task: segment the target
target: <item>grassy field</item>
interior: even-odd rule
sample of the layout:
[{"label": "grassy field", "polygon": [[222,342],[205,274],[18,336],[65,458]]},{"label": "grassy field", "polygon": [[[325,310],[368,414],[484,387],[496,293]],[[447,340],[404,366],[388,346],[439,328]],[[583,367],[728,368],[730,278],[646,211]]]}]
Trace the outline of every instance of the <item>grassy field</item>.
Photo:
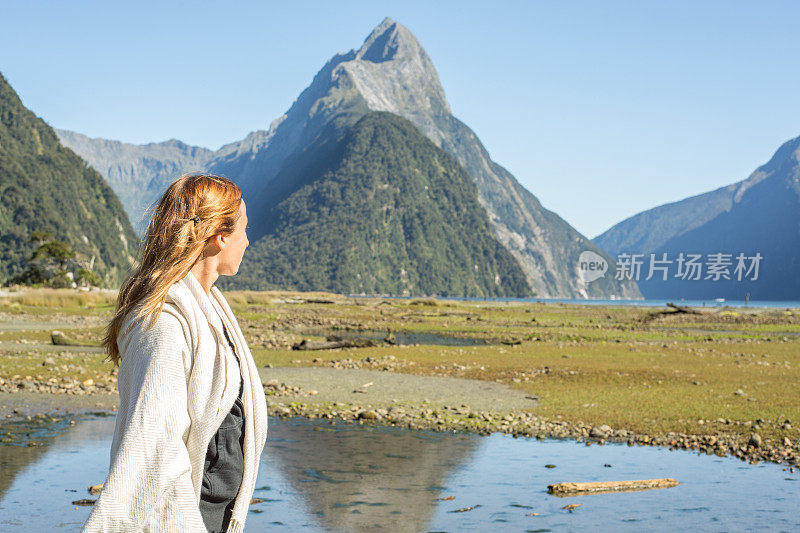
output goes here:
[{"label": "grassy field", "polygon": [[[538,416],[608,426],[654,435],[675,432],[713,434],[718,432],[747,435],[756,430],[766,442],[798,441],[800,424],[800,309],[703,309],[701,314],[663,314],[665,309],[537,303],[468,302],[427,299],[348,298],[324,293],[232,292],[225,295],[237,315],[258,366],[297,366],[330,365],[332,360],[395,357],[399,363],[392,371],[416,374],[454,376],[502,382],[539,397]],[[58,329],[88,345],[97,345],[114,305],[114,295],[37,290],[20,295],[0,297],[0,378],[73,379],[113,384],[112,366],[97,348],[63,347],[50,345],[50,330]],[[363,331],[432,333],[485,340],[489,343],[467,346],[414,345],[295,352],[289,347],[302,339],[321,340],[328,333]]]}]

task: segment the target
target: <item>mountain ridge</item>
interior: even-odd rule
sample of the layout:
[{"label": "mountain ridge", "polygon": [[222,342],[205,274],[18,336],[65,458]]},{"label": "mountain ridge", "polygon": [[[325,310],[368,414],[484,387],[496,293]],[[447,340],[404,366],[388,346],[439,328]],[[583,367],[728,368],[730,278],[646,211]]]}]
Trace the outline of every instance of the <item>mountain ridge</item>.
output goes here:
[{"label": "mountain ridge", "polygon": [[701,280],[642,281],[638,284],[646,297],[725,298],[745,299],[747,293],[754,299],[783,299],[800,298],[800,282],[796,281],[795,269],[800,267],[800,136],[783,143],[767,161],[755,169],[746,179],[699,195],[644,211],[617,224],[599,236],[595,242],[612,252],[671,254],[676,256],[682,252],[708,254],[723,253],[735,256],[741,253],[750,257],[757,253],[763,256],[760,278],[756,280],[720,280],[716,282]]},{"label": "mountain ridge", "polygon": [[214,152],[208,149],[189,145],[177,139],[139,145],[98,138],[91,138],[85,135],[62,129],[55,129],[60,141],[74,150],[94,168],[101,173],[120,198],[138,235],[142,236],[147,227],[146,212],[158,195],[165,190],[171,180],[186,171],[203,170]]}]

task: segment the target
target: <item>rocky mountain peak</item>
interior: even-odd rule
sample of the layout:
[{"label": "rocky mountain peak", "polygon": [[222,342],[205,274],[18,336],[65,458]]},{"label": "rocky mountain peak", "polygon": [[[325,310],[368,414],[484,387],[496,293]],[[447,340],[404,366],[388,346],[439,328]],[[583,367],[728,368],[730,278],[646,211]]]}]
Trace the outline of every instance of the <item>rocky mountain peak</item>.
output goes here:
[{"label": "rocky mountain peak", "polygon": [[[438,146],[442,144],[442,133],[435,123],[438,117],[450,116],[451,112],[434,65],[414,35],[406,28],[387,16],[369,34],[359,49],[333,55],[317,73],[309,86],[304,89],[285,114],[273,121],[268,131],[260,130],[252,133],[245,139],[222,147],[217,154],[211,170],[229,172],[240,177],[239,183],[246,192],[258,196],[273,176],[264,174],[264,168],[278,168],[283,157],[316,137],[322,127],[345,109],[365,105],[363,111],[386,111],[411,119],[420,130]],[[251,180],[250,166],[261,169],[258,175]],[[274,158],[267,163],[259,159],[268,152]],[[238,160],[234,167],[229,163]]]},{"label": "rocky mountain peak", "polygon": [[430,58],[414,35],[404,26],[387,17],[375,27],[358,50],[351,51],[352,56],[341,56],[341,61],[332,69],[331,80],[346,77],[365,101],[370,110],[391,112],[408,118],[412,116],[417,117],[416,125],[440,147],[442,139],[434,124],[436,117],[449,116],[451,111],[434,65]]},{"label": "rocky mountain peak", "polygon": [[375,27],[358,51],[356,57],[362,60],[378,63],[404,57],[409,57],[418,53],[423,48],[410,31],[387,16],[379,25]]}]

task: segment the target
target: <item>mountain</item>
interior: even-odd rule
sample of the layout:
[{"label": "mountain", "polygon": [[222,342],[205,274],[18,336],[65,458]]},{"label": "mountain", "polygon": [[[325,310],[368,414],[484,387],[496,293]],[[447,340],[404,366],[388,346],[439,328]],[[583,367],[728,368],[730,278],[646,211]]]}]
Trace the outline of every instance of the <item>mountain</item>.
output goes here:
[{"label": "mountain", "polygon": [[0,280],[18,275],[25,270],[25,264],[36,246],[30,242],[30,232],[41,231],[53,233],[55,239],[68,242],[74,250],[88,258],[94,257],[93,269],[108,286],[118,285],[135,259],[138,239],[129,222],[121,202],[99,173],[90,167],[71,150],[62,146],[52,128],[25,107],[6,79],[0,74],[0,208]]},{"label": "mountain", "polygon": [[745,180],[676,202],[666,204],[641,212],[618,223],[600,235],[593,239],[595,243],[609,253],[615,256],[624,251],[639,251],[647,253],[654,251],[672,238],[686,233],[705,224],[733,206],[736,197],[741,195],[750,186],[749,179]]},{"label": "mountain", "polygon": [[329,125],[351,124],[368,111],[388,111],[408,119],[429,139],[456,159],[477,184],[480,204],[487,210],[494,234],[519,262],[534,292],[540,296],[585,297],[619,296],[636,297],[640,294],[633,282],[619,283],[609,276],[590,283],[583,282],[577,275],[578,259],[581,252],[588,250],[603,256],[613,266],[613,259],[551,211],[544,209],[534,195],[521,186],[511,174],[492,160],[475,133],[453,116],[432,62],[420,44],[407,28],[386,17],[370,34],[359,49],[336,55],[317,73],[309,87],[302,92],[287,113],[272,123],[268,131],[251,134],[245,141],[227,146],[222,154],[211,161],[210,166],[214,171],[236,177],[258,212],[264,213],[273,191],[279,188],[276,178],[286,166],[295,164],[294,155],[302,152],[302,147],[318,139]]},{"label": "mountain", "polygon": [[164,142],[136,145],[98,138],[90,138],[81,134],[61,129],[55,129],[60,141],[78,154],[102,175],[117,194],[130,218],[138,235],[142,236],[147,227],[147,221],[144,215],[148,207],[155,202],[167,187],[170,182],[185,172],[204,170],[214,152],[208,149],[184,144],[180,141],[173,139]]},{"label": "mountain", "polygon": [[268,206],[275,204],[274,196],[284,189],[281,176],[295,173],[294,167],[310,164],[303,156],[308,145],[325,145],[325,136],[340,135],[370,111],[387,111],[406,118],[437,146],[455,158],[477,185],[479,202],[487,212],[493,233],[517,260],[535,294],[542,297],[639,297],[640,293],[633,281],[617,281],[610,275],[588,283],[579,276],[579,255],[587,250],[599,255],[614,269],[613,258],[573,228],[556,214],[548,210],[505,169],[493,161],[475,133],[452,114],[434,65],[425,51],[409,30],[387,17],[369,34],[360,49],[334,55],[322,68],[285,114],[272,122],[268,130],[252,132],[244,140],[224,146],[208,160],[207,169],[231,177],[241,186],[248,202],[255,240],[268,233]]},{"label": "mountain", "polygon": [[[698,280],[677,278],[677,263],[674,273],[668,272],[667,282],[655,275],[650,281],[640,281],[639,286],[647,298],[713,298],[744,299],[748,292],[751,299],[772,300],[800,299],[800,279],[796,274],[800,266],[800,136],[783,144],[766,164],[759,167],[745,180],[700,195],[645,211],[617,224],[595,239],[595,243],[612,253],[656,253],[658,259],[678,260],[680,252],[702,254],[704,268],[711,259],[708,254],[725,253],[729,280],[705,270]],[[745,269],[753,269],[749,275],[735,275],[738,254],[743,254]],[[757,278],[755,268],[758,264]]]},{"label": "mountain", "polygon": [[462,296],[475,297],[530,296],[530,289],[516,260],[492,234],[486,211],[479,205],[476,185],[455,159],[428,140],[407,120],[387,112],[370,112],[336,139],[321,146],[312,143],[306,150],[306,157],[315,161],[315,167],[282,179],[285,190],[272,195],[265,224],[266,233],[248,250],[239,275],[221,281],[224,288],[315,290],[320,288],[344,294],[374,294]]}]

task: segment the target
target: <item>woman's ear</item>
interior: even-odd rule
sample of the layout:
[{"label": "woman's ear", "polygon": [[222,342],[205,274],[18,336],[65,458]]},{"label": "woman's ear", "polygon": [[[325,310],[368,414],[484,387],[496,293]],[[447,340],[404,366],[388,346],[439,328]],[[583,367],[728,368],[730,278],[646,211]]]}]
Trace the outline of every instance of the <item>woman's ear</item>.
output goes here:
[{"label": "woman's ear", "polygon": [[218,234],[214,236],[216,246],[218,247],[220,251],[224,250],[225,247],[227,243],[228,238],[229,237],[222,234]]}]

